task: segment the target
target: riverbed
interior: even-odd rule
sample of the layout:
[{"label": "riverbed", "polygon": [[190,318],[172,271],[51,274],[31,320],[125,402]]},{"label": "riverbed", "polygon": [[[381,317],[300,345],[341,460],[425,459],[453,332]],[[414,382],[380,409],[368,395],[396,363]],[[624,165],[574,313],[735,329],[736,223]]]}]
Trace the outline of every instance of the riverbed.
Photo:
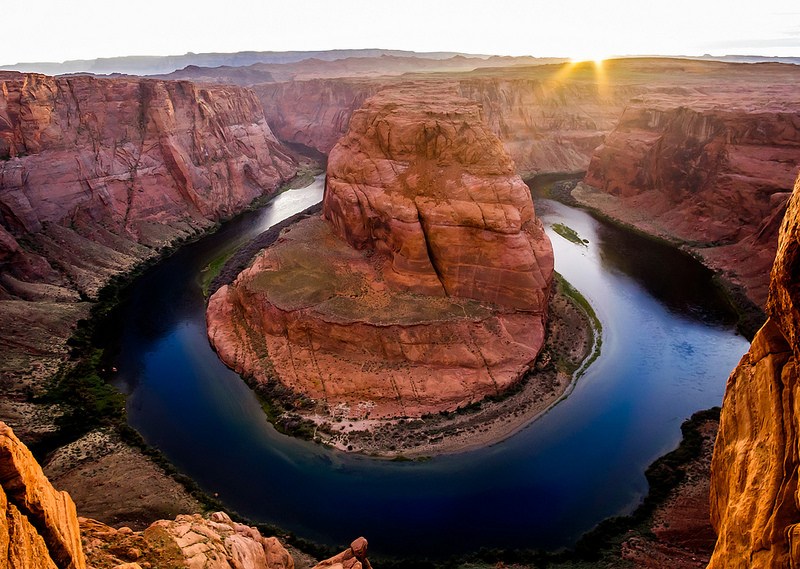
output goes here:
[{"label": "riverbed", "polygon": [[[713,285],[711,273],[684,254],[601,222],[583,211],[544,199],[535,203],[555,248],[556,269],[590,301],[603,325],[602,351],[567,398],[531,425],[498,444],[463,453],[435,457],[425,462],[394,462],[347,454],[281,435],[268,422],[254,394],[237,375],[220,362],[206,340],[201,272],[209,263],[277,222],[321,200],[322,177],[308,188],[284,192],[265,207],[226,224],[218,233],[186,247],[137,280],[122,313],[117,359],[118,384],[128,395],[128,422],[184,472],[232,509],[255,520],[273,523],[306,538],[333,545],[346,544],[359,535],[367,536],[374,554],[436,556],[469,552],[481,547],[568,547],[603,518],[632,511],[647,491],[644,468],[679,442],[681,422],[695,411],[721,404],[726,378],[749,345],[735,330],[735,317]],[[549,228],[558,222],[572,229],[588,243],[570,242]]]}]

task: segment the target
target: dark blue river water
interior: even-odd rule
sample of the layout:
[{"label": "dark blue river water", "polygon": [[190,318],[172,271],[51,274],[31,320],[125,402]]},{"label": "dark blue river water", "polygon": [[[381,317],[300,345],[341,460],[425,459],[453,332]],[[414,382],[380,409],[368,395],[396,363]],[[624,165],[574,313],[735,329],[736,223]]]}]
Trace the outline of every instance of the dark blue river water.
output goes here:
[{"label": "dark blue river water", "polygon": [[137,280],[123,309],[118,361],[120,387],[128,393],[129,423],[183,471],[233,509],[256,520],[274,523],[307,538],[330,544],[343,544],[362,534],[368,537],[373,554],[441,555],[470,552],[481,547],[558,547],[573,544],[580,535],[608,516],[630,512],[646,493],[645,467],[678,444],[681,422],[697,410],[720,404],[727,376],[748,346],[734,330],[732,316],[710,282],[710,273],[688,257],[595,220],[585,212],[546,200],[537,200],[537,212],[546,224],[565,223],[589,241],[587,248],[568,242],[548,229],[556,254],[556,268],[592,302],[604,327],[602,354],[579,381],[573,393],[545,416],[507,440],[482,449],[419,463],[397,463],[344,454],[278,434],[267,421],[254,395],[237,375],[220,363],[206,338],[199,272],[221,252],[242,244],[274,223],[321,199],[321,179],[313,187],[281,194],[271,205],[226,224],[220,232],[186,247]]}]

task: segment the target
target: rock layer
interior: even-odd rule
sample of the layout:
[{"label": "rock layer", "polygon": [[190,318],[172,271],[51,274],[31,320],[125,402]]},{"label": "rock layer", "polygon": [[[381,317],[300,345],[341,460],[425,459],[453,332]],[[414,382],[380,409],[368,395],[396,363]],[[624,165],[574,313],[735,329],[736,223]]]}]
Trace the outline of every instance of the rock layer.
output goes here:
[{"label": "rock layer", "polygon": [[423,88],[386,90],[373,98],[352,118],[350,131],[331,153],[323,208],[326,221],[311,218],[289,229],[229,286],[222,287],[208,302],[208,335],[226,364],[262,383],[276,379],[316,401],[326,414],[361,418],[416,417],[426,413],[453,409],[502,391],[527,372],[541,347],[553,266],[552,250],[534,211],[530,196],[497,138],[483,125],[478,105],[456,96],[451,90]]},{"label": "rock layer", "polygon": [[719,537],[710,565],[711,569],[744,567],[753,568],[792,567],[800,564],[800,497],[798,493],[798,478],[800,438],[800,411],[796,402],[800,385],[800,179],[797,180],[781,226],[778,251],[772,270],[766,323],[753,340],[751,347],[729,379],[712,463],[711,506],[712,522]]},{"label": "rock layer", "polygon": [[112,276],[128,270],[173,243],[211,227],[217,221],[239,212],[256,198],[269,193],[296,171],[294,161],[272,134],[256,96],[248,89],[218,86],[205,88],[186,82],[79,77],[59,78],[3,72],[0,76],[0,345],[5,357],[0,365],[4,378],[30,373],[33,363],[46,366],[37,373],[46,376],[64,352],[64,343],[77,319],[88,314],[88,302]]},{"label": "rock layer", "polygon": [[357,249],[372,249],[387,256],[391,265],[383,272],[391,287],[423,294],[468,298],[513,308],[540,312],[546,303],[552,269],[552,249],[534,215],[530,191],[515,172],[514,163],[483,122],[478,105],[459,97],[449,89],[435,90],[413,85],[389,90],[369,100],[351,119],[349,132],[330,153],[323,211],[336,233]]},{"label": "rock layer", "polygon": [[724,94],[690,98],[665,96],[645,98],[625,110],[616,128],[594,154],[585,179],[586,183],[613,197],[593,196],[589,192],[577,193],[578,199],[599,207],[613,216],[635,224],[646,231],[688,245],[712,267],[735,274],[733,280],[743,285],[754,302],[763,306],[767,293],[767,275],[774,257],[778,229],[800,162],[800,99],[784,102],[772,93],[763,93],[740,100]]},{"label": "rock layer", "polygon": [[36,568],[82,569],[86,567],[75,506],[69,495],[54,489],[31,454],[5,423],[0,422],[0,564],[11,569]]}]

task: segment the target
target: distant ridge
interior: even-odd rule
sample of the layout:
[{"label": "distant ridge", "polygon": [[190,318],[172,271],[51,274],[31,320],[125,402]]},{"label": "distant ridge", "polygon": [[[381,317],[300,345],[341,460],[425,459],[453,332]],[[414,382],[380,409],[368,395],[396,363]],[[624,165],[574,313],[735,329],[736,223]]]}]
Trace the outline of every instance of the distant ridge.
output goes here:
[{"label": "distant ridge", "polygon": [[267,51],[247,51],[231,53],[188,53],[181,55],[159,56],[127,56],[58,62],[31,62],[0,65],[0,70],[41,73],[51,75],[74,73],[147,75],[166,74],[190,66],[210,67],[227,66],[238,67],[261,63],[293,63],[312,58],[329,61],[351,57],[379,57],[384,55],[402,57],[421,57],[429,59],[448,59],[458,55],[476,58],[488,58],[490,55],[472,54],[453,52],[419,52],[373,48],[367,49],[343,49],[320,51],[287,51],[283,52]]}]

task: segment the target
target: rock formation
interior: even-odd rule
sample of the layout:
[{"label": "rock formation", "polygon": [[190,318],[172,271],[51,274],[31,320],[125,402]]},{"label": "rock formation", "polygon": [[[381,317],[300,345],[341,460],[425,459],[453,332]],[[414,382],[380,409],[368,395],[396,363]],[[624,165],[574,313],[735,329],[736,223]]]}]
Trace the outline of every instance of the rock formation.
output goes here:
[{"label": "rock formation", "polygon": [[12,569],[35,568],[82,569],[86,567],[75,506],[69,495],[54,489],[31,454],[5,423],[0,422],[0,566]]},{"label": "rock formation", "polygon": [[225,363],[263,383],[275,379],[318,402],[323,413],[358,418],[417,417],[426,413],[450,410],[503,391],[522,377],[542,346],[553,264],[552,249],[534,212],[528,188],[514,172],[514,164],[482,121],[479,106],[446,89],[410,85],[380,92],[354,114],[348,133],[331,152],[322,219],[312,218],[291,227],[229,286],[222,287],[210,300],[207,317],[209,337]]},{"label": "rock formation", "polygon": [[[200,515],[180,515],[174,520],[158,520],[142,532],[134,532],[129,527],[115,528],[91,519],[79,518],[69,494],[55,490],[30,452],[5,423],[0,422],[0,566],[9,569],[78,569],[93,568],[140,569],[147,567],[202,569],[212,567],[216,569],[294,569],[296,561],[276,537],[263,537],[257,529],[235,522],[225,512],[216,512],[206,518]],[[370,564],[366,557],[367,541],[362,537],[355,540],[349,548],[329,560],[321,562],[317,567],[343,567],[347,569],[370,569]]]},{"label": "rock formation", "polygon": [[316,565],[313,569],[371,569],[371,565],[366,556],[368,545],[366,538],[360,537],[352,542],[348,549],[333,557],[323,561]]},{"label": "rock formation", "polygon": [[[526,73],[510,68],[491,74],[432,75],[425,82],[443,87],[450,86],[459,95],[483,105],[485,122],[499,138],[523,175],[545,172],[585,171],[593,151],[613,128],[627,100],[643,91],[642,85],[614,85],[600,93],[594,81],[583,81],[584,71],[578,74],[581,79],[559,73],[552,65],[526,69]],[[280,140],[305,144],[327,154],[347,130],[350,118],[366,99],[380,91],[400,83],[401,79],[383,77],[370,79],[351,78],[310,80],[256,85],[254,90],[262,101],[267,118]]]},{"label": "rock formation", "polygon": [[[185,82],[78,77],[60,78],[4,72],[0,74],[0,345],[4,355],[0,368],[4,379],[51,374],[64,352],[64,343],[76,321],[88,314],[89,302],[111,277],[129,269],[168,246],[239,212],[256,198],[269,193],[295,172],[294,162],[272,134],[256,96],[248,89],[219,86],[204,88]],[[13,418],[14,408],[0,415]]]},{"label": "rock formation", "polygon": [[766,323],[754,338],[750,349],[729,378],[712,465],[711,506],[712,522],[719,536],[710,569],[792,567],[800,565],[800,495],[798,491],[800,416],[797,399],[800,388],[800,177],[796,183],[780,231],[778,252],[772,269]]},{"label": "rock formation", "polygon": [[787,102],[770,91],[740,99],[727,94],[707,94],[690,98],[669,96],[649,97],[628,107],[623,114],[617,127],[594,154],[585,179],[586,183],[613,197],[592,194],[588,187],[574,194],[580,200],[651,233],[688,245],[712,267],[735,274],[732,279],[746,287],[750,298],[762,307],[767,295],[767,275],[773,259],[777,240],[777,232],[800,160],[800,100]]}]

